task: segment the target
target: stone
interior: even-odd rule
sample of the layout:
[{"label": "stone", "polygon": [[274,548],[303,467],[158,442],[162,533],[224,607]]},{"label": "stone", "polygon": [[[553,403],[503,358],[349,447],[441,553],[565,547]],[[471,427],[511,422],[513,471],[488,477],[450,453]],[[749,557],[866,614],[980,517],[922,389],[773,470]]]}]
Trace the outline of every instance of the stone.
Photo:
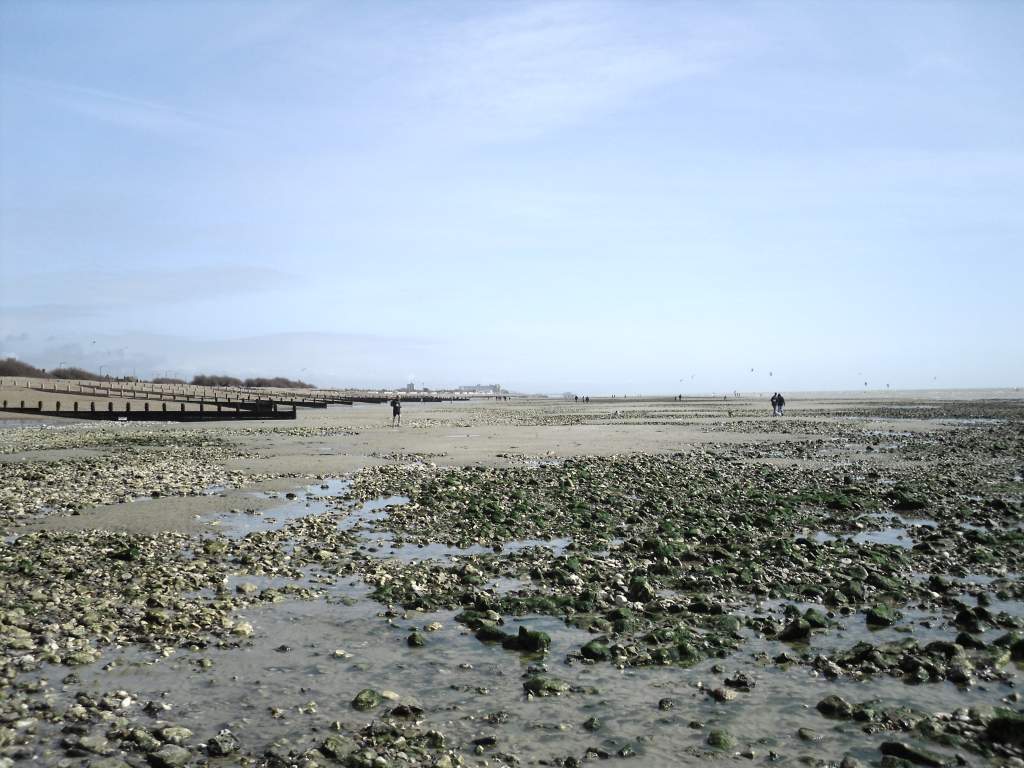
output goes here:
[{"label": "stone", "polygon": [[708,745],[717,749],[725,750],[734,748],[736,744],[734,737],[726,730],[717,729],[709,732],[706,741]]},{"label": "stone", "polygon": [[192,737],[193,732],[187,728],[179,726],[168,726],[159,731],[159,736],[165,742],[180,745]]},{"label": "stone", "polygon": [[360,691],[351,702],[351,706],[355,709],[361,711],[365,711],[377,708],[382,703],[383,699],[380,693],[372,689],[367,688]]},{"label": "stone", "polygon": [[790,622],[779,636],[779,640],[786,642],[798,642],[803,643],[809,640],[811,632],[811,624],[804,619],[798,618]]},{"label": "stone", "polygon": [[543,652],[547,650],[550,645],[550,636],[543,632],[529,630],[524,626],[520,626],[517,636],[508,636],[503,641],[503,646],[507,649],[528,652]]},{"label": "stone", "polygon": [[853,715],[854,709],[852,704],[843,698],[837,695],[829,695],[818,702],[816,707],[819,712],[827,717],[839,719],[850,719]]},{"label": "stone", "polygon": [[523,684],[524,689],[527,693],[540,697],[556,695],[569,690],[569,684],[557,678],[545,675],[536,675],[526,680]]},{"label": "stone", "polygon": [[941,768],[945,762],[941,756],[924,749],[912,746],[904,742],[889,741],[882,744],[879,748],[883,755],[894,757],[919,765],[926,766],[930,768]]},{"label": "stone", "polygon": [[77,741],[77,747],[91,753],[101,755],[108,752],[110,748],[107,738],[101,734],[89,734],[81,736]]},{"label": "stone", "polygon": [[324,741],[321,747],[321,751],[330,757],[342,762],[350,755],[354,753],[358,750],[358,746],[354,740],[348,737],[339,735],[329,735]]},{"label": "stone", "polygon": [[207,753],[211,756],[215,757],[226,756],[238,751],[241,745],[239,741],[230,730],[224,729],[207,741]]},{"label": "stone", "polygon": [[156,768],[179,768],[188,764],[191,760],[192,756],[190,751],[183,747],[172,744],[166,744],[159,749],[148,756],[149,762]]},{"label": "stone", "polygon": [[597,661],[606,660],[610,657],[610,653],[606,638],[600,637],[590,641],[581,648],[581,655],[585,658]]},{"label": "stone", "polygon": [[872,607],[866,611],[866,621],[869,626],[880,627],[889,626],[895,623],[898,618],[898,613],[890,606],[883,604],[879,604]]},{"label": "stone", "polygon": [[413,631],[407,638],[407,645],[411,647],[422,647],[426,645],[426,641],[423,635],[417,631]]},{"label": "stone", "polygon": [[994,717],[987,723],[986,734],[991,741],[1018,746],[1024,746],[1024,715],[1005,708],[996,708]]}]

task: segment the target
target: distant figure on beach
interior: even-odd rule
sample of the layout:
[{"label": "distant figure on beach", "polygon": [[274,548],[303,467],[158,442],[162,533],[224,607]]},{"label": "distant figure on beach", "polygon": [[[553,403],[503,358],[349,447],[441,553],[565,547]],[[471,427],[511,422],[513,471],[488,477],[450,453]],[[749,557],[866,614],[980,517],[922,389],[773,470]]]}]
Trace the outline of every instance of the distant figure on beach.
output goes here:
[{"label": "distant figure on beach", "polygon": [[778,401],[779,397],[778,393],[773,393],[773,394],[770,400],[772,407],[772,413],[773,417],[778,416],[779,414],[779,408]]},{"label": "distant figure on beach", "polygon": [[393,415],[392,426],[401,426],[401,400],[397,395],[390,401]]},{"label": "distant figure on beach", "polygon": [[777,408],[779,417],[784,415],[785,398],[781,393],[777,393]]},{"label": "distant figure on beach", "polygon": [[574,401],[578,403],[579,401],[579,396],[577,395],[578,396],[574,396]]}]

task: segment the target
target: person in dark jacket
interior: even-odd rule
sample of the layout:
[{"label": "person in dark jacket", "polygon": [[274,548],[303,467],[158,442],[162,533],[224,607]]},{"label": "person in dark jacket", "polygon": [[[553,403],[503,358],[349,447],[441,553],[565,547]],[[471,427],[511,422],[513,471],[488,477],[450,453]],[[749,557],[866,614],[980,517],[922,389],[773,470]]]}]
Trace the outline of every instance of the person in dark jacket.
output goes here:
[{"label": "person in dark jacket", "polygon": [[785,398],[780,392],[777,396],[777,409],[779,417],[784,415]]},{"label": "person in dark jacket", "polygon": [[390,403],[392,408],[393,417],[392,426],[401,426],[401,399],[396,395]]},{"label": "person in dark jacket", "polygon": [[779,415],[778,399],[779,397],[778,393],[773,393],[770,401],[772,406],[772,413],[773,417]]}]

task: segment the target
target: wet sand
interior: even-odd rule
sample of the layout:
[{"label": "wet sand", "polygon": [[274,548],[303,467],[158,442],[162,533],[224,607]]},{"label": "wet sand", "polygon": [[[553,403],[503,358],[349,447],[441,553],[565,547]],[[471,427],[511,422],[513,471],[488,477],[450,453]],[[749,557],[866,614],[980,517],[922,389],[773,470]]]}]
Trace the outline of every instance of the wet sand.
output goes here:
[{"label": "wet sand", "polygon": [[[604,757],[663,767],[734,756],[752,762],[880,761],[886,743],[900,742],[921,761],[962,759],[969,764],[1017,764],[1019,748],[1000,736],[987,706],[1020,711],[1013,633],[1024,630],[1020,540],[1023,406],[1011,392],[790,396],[785,418],[773,419],[761,399],[478,403],[404,406],[402,428],[391,428],[387,406],[330,407],[287,423],[59,425],[0,429],[4,541],[0,553],[0,640],[4,645],[10,735],[0,729],[0,758],[75,765],[230,765],[575,765]],[[830,695],[851,703],[851,715],[825,718],[816,705]],[[514,648],[519,626],[547,637],[540,651]],[[896,610],[892,622],[872,626],[866,615],[880,604]],[[365,712],[350,704],[363,688],[384,694]],[[212,746],[225,728],[238,743],[225,758]],[[923,649],[935,641],[959,649],[948,659]],[[549,680],[553,696],[528,696],[523,688]],[[852,661],[857,644],[871,644],[874,662]],[[52,707],[21,721],[45,692]],[[586,650],[605,637],[609,651]]]}]

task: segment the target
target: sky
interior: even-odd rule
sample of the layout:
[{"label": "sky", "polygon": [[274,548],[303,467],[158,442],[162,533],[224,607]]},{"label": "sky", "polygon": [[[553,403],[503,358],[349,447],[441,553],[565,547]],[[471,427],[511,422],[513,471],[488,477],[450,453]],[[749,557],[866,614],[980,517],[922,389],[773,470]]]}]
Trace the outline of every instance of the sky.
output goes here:
[{"label": "sky", "polygon": [[76,2],[0,1],[0,352],[50,368],[62,363],[120,375],[290,375],[323,385],[440,387],[493,382],[526,392],[654,393],[1024,385],[1024,45],[1024,4],[1015,2],[378,2]]}]

